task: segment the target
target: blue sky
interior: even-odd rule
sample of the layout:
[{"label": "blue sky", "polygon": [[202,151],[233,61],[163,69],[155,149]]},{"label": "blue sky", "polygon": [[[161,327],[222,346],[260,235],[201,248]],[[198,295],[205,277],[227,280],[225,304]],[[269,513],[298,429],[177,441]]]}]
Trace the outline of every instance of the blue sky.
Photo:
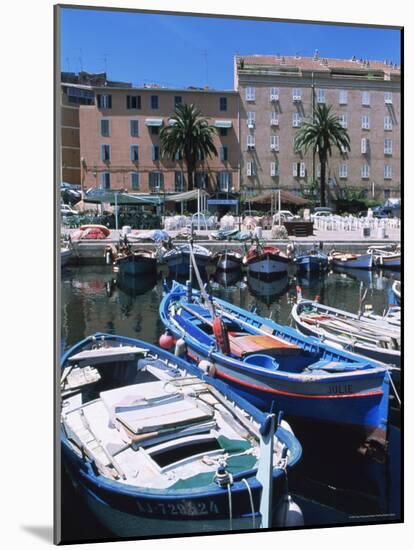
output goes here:
[{"label": "blue sky", "polygon": [[109,79],[129,81],[136,85],[154,82],[170,87],[202,86],[206,85],[218,89],[229,89],[233,87],[233,57],[237,52],[241,55],[256,54],[275,54],[311,56],[317,47],[322,57],[351,58],[354,54],[357,58],[385,60],[400,64],[400,35],[398,30],[356,27],[213,18],[63,8],[61,19],[61,70],[77,72],[81,69],[91,72],[107,71]]}]

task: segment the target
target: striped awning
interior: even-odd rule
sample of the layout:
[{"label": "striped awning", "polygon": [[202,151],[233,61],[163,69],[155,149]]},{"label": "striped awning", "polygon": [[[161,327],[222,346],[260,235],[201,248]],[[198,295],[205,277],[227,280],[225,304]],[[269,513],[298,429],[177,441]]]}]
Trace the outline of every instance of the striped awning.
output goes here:
[{"label": "striped awning", "polygon": [[231,128],[232,126],[232,121],[230,120],[215,120],[215,122],[214,126],[217,128]]},{"label": "striped awning", "polygon": [[145,120],[145,125],[148,126],[154,127],[159,127],[163,125],[163,119],[161,118],[148,118],[146,119]]}]

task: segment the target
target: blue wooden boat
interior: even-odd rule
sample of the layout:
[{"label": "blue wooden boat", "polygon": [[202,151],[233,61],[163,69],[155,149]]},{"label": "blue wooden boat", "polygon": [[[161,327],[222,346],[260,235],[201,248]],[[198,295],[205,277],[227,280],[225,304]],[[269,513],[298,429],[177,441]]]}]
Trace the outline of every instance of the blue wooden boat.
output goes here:
[{"label": "blue wooden boat", "polygon": [[398,306],[401,306],[401,282],[397,280],[392,284],[392,293],[394,297],[395,301]]},{"label": "blue wooden boat", "polygon": [[[176,244],[172,249],[167,251],[162,255],[162,259],[167,265],[170,272],[184,275],[188,275],[191,260],[190,251],[190,243],[185,243],[183,244]],[[205,270],[209,262],[212,255],[210,251],[204,247],[196,244],[191,245],[198,269]]]},{"label": "blue wooden boat", "polygon": [[[301,519],[300,510],[287,493],[287,473],[301,457],[301,446],[281,416],[264,414],[240,397],[224,383],[209,376],[197,367],[147,342],[120,336],[98,333],[83,340],[64,353],[61,359],[61,445],[64,464],[75,484],[83,494],[89,506],[102,524],[120,537],[139,537],[259,528],[270,522],[286,526]],[[263,471],[267,468],[267,482]]]},{"label": "blue wooden boat", "polygon": [[297,267],[299,272],[316,273],[325,271],[328,267],[328,256],[322,252],[318,250],[310,250],[309,253],[297,256],[293,260]]},{"label": "blue wooden boat", "polygon": [[160,305],[160,315],[165,326],[178,338],[184,339],[191,357],[196,360],[207,359],[212,365],[211,369],[215,376],[228,382],[243,396],[262,409],[269,410],[274,400],[288,415],[348,426],[363,435],[365,441],[369,439],[383,445],[386,441],[389,388],[389,374],[385,366],[328,345],[315,338],[305,336],[293,328],[283,326],[214,297],[202,298],[201,294],[176,283],[165,295]]},{"label": "blue wooden boat", "polygon": [[396,270],[401,270],[401,252],[399,246],[378,246],[369,248],[367,252],[373,254],[374,260],[375,265],[381,268]]},{"label": "blue wooden boat", "polygon": [[333,267],[338,267],[356,269],[367,269],[369,270],[373,268],[373,255],[371,254],[342,253],[340,252],[332,251],[329,255],[329,260]]},{"label": "blue wooden boat", "polygon": [[126,249],[116,256],[114,260],[114,264],[124,275],[140,275],[155,274],[157,269],[157,259],[155,251],[145,249],[132,251],[131,249]]}]

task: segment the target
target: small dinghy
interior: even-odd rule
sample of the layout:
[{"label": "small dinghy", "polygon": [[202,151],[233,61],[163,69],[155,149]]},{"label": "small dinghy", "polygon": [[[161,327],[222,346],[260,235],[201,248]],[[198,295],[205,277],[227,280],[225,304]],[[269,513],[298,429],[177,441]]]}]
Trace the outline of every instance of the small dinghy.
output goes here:
[{"label": "small dinghy", "polygon": [[250,273],[271,278],[276,278],[281,276],[287,272],[288,264],[289,260],[287,256],[280,251],[277,247],[264,245],[257,242],[249,248],[243,260]]},{"label": "small dinghy", "polygon": [[90,508],[102,524],[120,537],[138,537],[248,529],[299,524],[302,520],[300,511],[287,492],[287,473],[300,459],[302,448],[285,421],[273,414],[264,414],[234,393],[226,384],[212,378],[197,367],[151,344],[130,338],[106,334],[96,334],[83,340],[67,351],[61,358],[61,444],[64,464],[78,489],[83,493]]},{"label": "small dinghy", "polygon": [[293,261],[296,265],[299,273],[316,273],[325,271],[328,267],[328,256],[322,252],[318,250],[310,250],[307,254],[303,254],[295,257]]},{"label": "small dinghy", "polygon": [[191,260],[190,255],[190,247],[192,246],[193,253],[197,266],[201,270],[205,270],[211,257],[211,252],[204,247],[196,244],[184,243],[186,244],[175,244],[172,249],[167,251],[162,255],[162,259],[167,265],[170,271],[179,274],[188,274]]},{"label": "small dinghy", "polygon": [[220,252],[213,255],[212,260],[216,265],[217,269],[224,271],[241,270],[242,266],[242,262],[243,258],[241,254],[237,252],[225,250],[224,252]]},{"label": "small dinghy", "polygon": [[333,267],[337,267],[357,269],[365,269],[370,270],[373,266],[373,254],[364,254],[344,253],[333,251],[329,255],[329,260]]},{"label": "small dinghy", "polygon": [[401,335],[399,327],[391,324],[384,318],[378,318],[355,314],[308,300],[300,300],[292,308],[292,317],[297,327],[303,334],[313,336],[333,344],[349,351],[396,367],[400,367],[401,345]]},{"label": "small dinghy", "polygon": [[230,238],[234,236],[240,231],[236,228],[232,229],[221,229],[216,231],[212,231],[210,234],[211,238],[215,240],[223,240],[232,239]]},{"label": "small dinghy", "polygon": [[264,410],[270,410],[273,401],[290,416],[337,424],[346,427],[356,434],[362,450],[366,449],[363,442],[370,440],[375,446],[386,446],[388,411],[389,383],[390,376],[387,368],[383,365],[306,336],[293,329],[235,306],[228,302],[176,283],[165,295],[160,305],[160,316],[165,326],[177,338],[183,338],[192,358],[196,360],[208,360],[211,364],[210,372],[231,385],[244,397]]},{"label": "small dinghy", "polygon": [[397,270],[401,270],[401,254],[399,246],[392,247],[388,246],[370,247],[367,252],[369,254],[373,254],[374,260],[375,265],[381,268]]}]

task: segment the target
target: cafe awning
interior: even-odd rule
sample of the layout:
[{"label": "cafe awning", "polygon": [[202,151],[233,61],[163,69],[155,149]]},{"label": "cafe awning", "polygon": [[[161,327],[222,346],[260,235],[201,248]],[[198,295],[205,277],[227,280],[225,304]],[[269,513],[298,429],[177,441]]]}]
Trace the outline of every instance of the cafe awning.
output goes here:
[{"label": "cafe awning", "polygon": [[[281,197],[281,203],[288,204],[292,204],[298,206],[303,206],[308,205],[310,201],[304,198],[287,191],[281,189],[280,193]],[[247,198],[247,202],[251,203],[266,204],[271,202],[273,196],[278,196],[278,189],[270,192],[266,192],[256,196]]]},{"label": "cafe awning", "polygon": [[161,118],[146,118],[145,120],[145,124],[146,126],[155,127],[159,127],[163,125],[163,119]]},{"label": "cafe awning", "polygon": [[93,188],[86,193],[84,199],[85,202],[100,203],[118,204],[119,206],[124,205],[158,205],[162,203],[162,199],[158,195],[138,194],[126,193],[121,191]]},{"label": "cafe awning", "polygon": [[224,129],[232,128],[232,121],[230,120],[215,120],[214,126],[217,128],[226,128]]},{"label": "cafe awning", "polygon": [[199,189],[201,190],[195,189],[190,191],[179,193],[168,195],[163,196],[165,202],[181,202],[193,200],[196,200],[200,193],[200,197],[204,196],[208,196],[208,194],[205,190]]}]

